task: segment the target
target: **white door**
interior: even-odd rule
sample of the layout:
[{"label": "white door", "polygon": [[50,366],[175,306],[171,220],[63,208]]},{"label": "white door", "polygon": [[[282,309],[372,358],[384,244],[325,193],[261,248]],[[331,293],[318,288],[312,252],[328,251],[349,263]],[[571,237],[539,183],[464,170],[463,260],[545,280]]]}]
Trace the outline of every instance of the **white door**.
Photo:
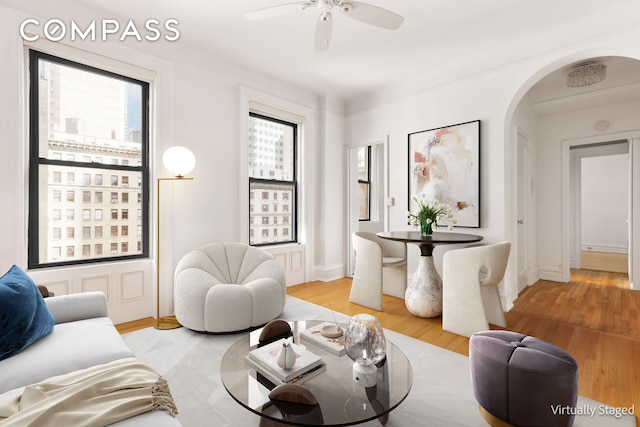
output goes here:
[{"label": "white door", "polygon": [[529,150],[529,140],[524,136],[519,131],[517,135],[518,141],[517,145],[518,149],[518,184],[517,209],[518,213],[517,236],[517,250],[518,294],[527,286],[528,274],[528,230],[529,226],[528,215],[528,203],[530,187]]}]

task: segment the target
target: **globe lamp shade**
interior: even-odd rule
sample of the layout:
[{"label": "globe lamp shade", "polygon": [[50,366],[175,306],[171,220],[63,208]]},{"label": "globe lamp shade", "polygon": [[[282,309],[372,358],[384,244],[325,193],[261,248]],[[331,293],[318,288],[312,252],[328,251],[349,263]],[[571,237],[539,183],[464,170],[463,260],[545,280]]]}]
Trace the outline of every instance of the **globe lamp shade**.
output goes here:
[{"label": "globe lamp shade", "polygon": [[196,159],[193,153],[185,147],[181,146],[175,146],[166,150],[163,156],[163,163],[166,169],[178,177],[183,177],[194,169],[196,163]]},{"label": "globe lamp shade", "polygon": [[377,378],[377,368],[376,364],[382,361],[386,356],[386,341],[382,326],[376,317],[367,314],[357,314],[350,319],[345,336],[345,347],[347,351],[347,355],[354,361],[353,368],[353,380],[360,385],[367,387],[375,385]]}]

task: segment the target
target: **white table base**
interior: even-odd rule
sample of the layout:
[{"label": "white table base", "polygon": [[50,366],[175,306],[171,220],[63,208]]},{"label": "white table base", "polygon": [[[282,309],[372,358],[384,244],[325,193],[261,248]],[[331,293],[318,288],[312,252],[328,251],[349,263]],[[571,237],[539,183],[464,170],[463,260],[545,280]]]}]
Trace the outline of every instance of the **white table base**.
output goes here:
[{"label": "white table base", "polygon": [[418,267],[407,287],[405,294],[405,304],[410,313],[419,317],[430,318],[442,315],[442,281],[434,266],[433,257],[424,255],[419,258]]}]

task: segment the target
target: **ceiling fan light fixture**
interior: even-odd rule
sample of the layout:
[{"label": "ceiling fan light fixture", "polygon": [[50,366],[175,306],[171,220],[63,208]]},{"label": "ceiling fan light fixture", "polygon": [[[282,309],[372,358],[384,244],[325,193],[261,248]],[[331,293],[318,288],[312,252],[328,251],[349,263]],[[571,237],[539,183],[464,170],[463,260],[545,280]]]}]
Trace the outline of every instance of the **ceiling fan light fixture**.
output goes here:
[{"label": "ceiling fan light fixture", "polygon": [[592,85],[600,82],[606,79],[606,65],[593,62],[589,62],[578,67],[569,72],[567,76],[567,87],[583,87]]},{"label": "ceiling fan light fixture", "polygon": [[360,1],[354,0],[306,0],[296,3],[286,3],[252,11],[244,14],[245,18],[253,21],[280,16],[296,10],[305,10],[316,5],[320,13],[317,19],[315,39],[315,51],[323,51],[327,49],[330,43],[332,30],[332,11],[334,7],[351,18],[367,24],[390,30],[397,30],[404,21],[403,17],[389,10]]}]

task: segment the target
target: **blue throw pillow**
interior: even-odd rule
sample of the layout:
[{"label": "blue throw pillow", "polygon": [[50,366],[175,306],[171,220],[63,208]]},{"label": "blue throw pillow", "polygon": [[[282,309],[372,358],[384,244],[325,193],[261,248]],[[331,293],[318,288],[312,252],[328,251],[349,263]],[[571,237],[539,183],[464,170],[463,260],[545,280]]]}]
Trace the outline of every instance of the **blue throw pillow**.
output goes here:
[{"label": "blue throw pillow", "polygon": [[0,278],[0,361],[21,351],[34,342],[47,335],[53,331],[55,321],[37,287],[30,277],[20,268],[14,265],[5,275]]}]

